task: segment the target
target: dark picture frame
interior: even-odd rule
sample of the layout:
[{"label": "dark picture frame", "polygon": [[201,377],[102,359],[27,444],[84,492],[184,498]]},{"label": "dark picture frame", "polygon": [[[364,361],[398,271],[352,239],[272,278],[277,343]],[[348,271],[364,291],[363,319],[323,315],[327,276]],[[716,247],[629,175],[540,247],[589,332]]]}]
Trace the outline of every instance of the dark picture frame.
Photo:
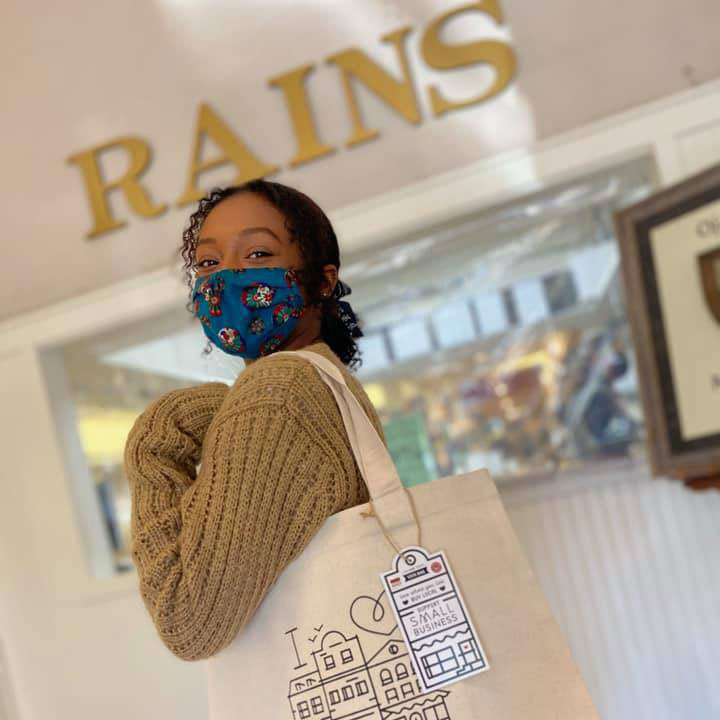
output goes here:
[{"label": "dark picture frame", "polygon": [[[710,432],[691,438],[684,436],[679,407],[679,388],[674,378],[679,371],[689,372],[692,368],[674,368],[668,343],[667,309],[663,305],[656,264],[657,252],[662,252],[653,231],[659,227],[695,213],[720,200],[720,164],[663,190],[646,199],[616,213],[615,222],[620,253],[626,304],[634,339],[640,387],[648,436],[648,452],[654,475],[676,477],[690,482],[708,479],[714,485],[720,476],[720,412],[715,426]],[[697,223],[696,236],[684,234],[680,240],[686,263],[689,255],[695,255],[697,269],[694,278],[702,292],[704,304],[698,301],[697,313],[713,313],[720,334],[720,213],[716,224],[712,220]],[[665,302],[684,293],[688,287],[665,288]],[[717,391],[720,398],[720,356],[718,362],[717,388],[708,387],[709,394]],[[704,243],[717,241],[714,247],[697,250],[701,235]],[[703,316],[704,328],[708,318]]]}]

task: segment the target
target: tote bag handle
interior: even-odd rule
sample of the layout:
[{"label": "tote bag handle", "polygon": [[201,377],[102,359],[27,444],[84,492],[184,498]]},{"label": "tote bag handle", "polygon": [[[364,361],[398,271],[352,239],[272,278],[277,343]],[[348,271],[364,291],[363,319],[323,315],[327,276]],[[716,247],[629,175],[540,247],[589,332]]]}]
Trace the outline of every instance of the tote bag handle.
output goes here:
[{"label": "tote bag handle", "polygon": [[[310,351],[298,350],[294,351],[280,351],[272,354],[288,354],[299,355],[311,362],[334,395],[343,420],[348,438],[358,466],[369,491],[372,513],[377,519],[386,537],[396,551],[400,554],[401,548],[396,542],[393,535],[413,527],[417,534],[413,544],[422,545],[419,519],[411,496],[400,480],[396,467],[383,441],[358,400],[348,386],[340,370],[329,359]],[[403,547],[413,543],[404,541]]]}]

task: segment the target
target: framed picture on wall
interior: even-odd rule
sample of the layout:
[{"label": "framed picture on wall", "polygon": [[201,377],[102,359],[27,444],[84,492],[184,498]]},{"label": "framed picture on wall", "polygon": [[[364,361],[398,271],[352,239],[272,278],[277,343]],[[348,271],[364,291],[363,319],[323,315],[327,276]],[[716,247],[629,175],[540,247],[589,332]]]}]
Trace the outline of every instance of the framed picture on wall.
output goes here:
[{"label": "framed picture on wall", "polygon": [[615,219],[621,254],[627,307],[635,340],[639,377],[648,431],[649,453],[654,474],[681,478],[689,482],[715,484],[720,476],[720,166],[716,166],[617,213]]}]

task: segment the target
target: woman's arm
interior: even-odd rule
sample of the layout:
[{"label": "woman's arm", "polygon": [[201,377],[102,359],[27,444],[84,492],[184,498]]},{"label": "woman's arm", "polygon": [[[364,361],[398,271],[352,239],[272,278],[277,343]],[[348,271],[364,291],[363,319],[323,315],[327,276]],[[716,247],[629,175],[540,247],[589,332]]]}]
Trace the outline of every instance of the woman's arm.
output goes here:
[{"label": "woman's arm", "polygon": [[[329,515],[355,502],[347,487],[348,468],[329,448],[331,444],[309,426],[301,395],[291,390],[299,385],[284,371],[283,376],[263,386],[240,377],[229,393],[217,383],[168,393],[150,406],[137,420],[128,437],[124,456],[132,497],[132,553],[139,573],[142,598],[165,645],[181,659],[194,660],[210,657],[229,644],[251,616],[282,570],[307,544]],[[199,459],[202,463],[196,477],[195,466]]]}]

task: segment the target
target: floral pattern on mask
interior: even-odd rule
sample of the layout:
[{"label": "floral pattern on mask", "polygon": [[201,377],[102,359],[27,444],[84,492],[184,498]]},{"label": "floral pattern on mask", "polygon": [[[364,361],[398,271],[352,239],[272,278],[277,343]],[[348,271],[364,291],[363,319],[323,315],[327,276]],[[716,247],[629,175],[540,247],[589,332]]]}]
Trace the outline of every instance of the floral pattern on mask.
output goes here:
[{"label": "floral pattern on mask", "polygon": [[256,334],[260,334],[264,332],[265,328],[265,324],[262,318],[255,318],[249,325],[249,329],[251,333]]},{"label": "floral pattern on mask", "polygon": [[280,325],[289,320],[291,316],[291,309],[286,303],[282,303],[273,308],[273,321],[275,325]]},{"label": "floral pattern on mask", "polygon": [[216,282],[212,282],[207,279],[200,287],[200,291],[209,307],[210,316],[218,316],[222,314],[221,303],[221,298],[225,283],[222,278],[218,278]]},{"label": "floral pattern on mask", "polygon": [[207,337],[225,352],[249,358],[257,358],[273,352],[289,338],[305,311],[305,303],[294,271],[286,268],[246,268],[241,270],[235,269],[225,269],[197,278],[193,295],[193,308]]},{"label": "floral pattern on mask", "polygon": [[260,352],[262,356],[269,354],[275,350],[283,341],[283,338],[280,336],[274,336],[261,345]]},{"label": "floral pattern on mask", "polygon": [[225,349],[232,349],[238,352],[242,352],[245,351],[245,345],[239,335],[238,331],[233,328],[224,328],[219,331],[218,335],[222,342]]}]

